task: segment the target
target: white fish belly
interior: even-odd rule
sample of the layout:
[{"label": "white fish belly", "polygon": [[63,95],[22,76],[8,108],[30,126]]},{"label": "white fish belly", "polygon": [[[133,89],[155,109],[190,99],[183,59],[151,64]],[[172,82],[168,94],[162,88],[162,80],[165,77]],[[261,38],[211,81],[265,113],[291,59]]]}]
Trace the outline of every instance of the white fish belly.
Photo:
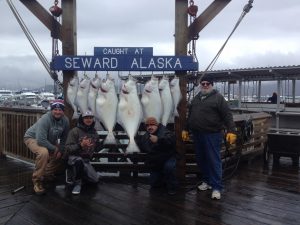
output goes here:
[{"label": "white fish belly", "polygon": [[97,98],[96,103],[96,109],[97,115],[102,123],[103,123],[105,127],[108,131],[112,132],[113,129],[116,123],[116,119],[117,111],[118,100],[116,96],[107,96],[106,98],[102,96],[99,98]]},{"label": "white fish belly", "polygon": [[94,116],[96,112],[95,107],[96,109],[96,104],[97,90],[95,89],[90,89],[88,95],[88,107],[94,114]]},{"label": "white fish belly", "polygon": [[161,99],[159,94],[155,95],[151,95],[149,96],[147,95],[143,95],[141,101],[143,107],[144,119],[149,118],[147,117],[152,117],[156,118],[156,120],[160,122],[161,121],[162,109],[162,104]]},{"label": "white fish belly", "polygon": [[79,108],[81,113],[83,113],[87,111],[88,110],[88,106],[87,102],[88,100],[88,92],[85,90],[79,90],[77,94],[76,101],[77,105]]},{"label": "white fish belly", "polygon": [[166,126],[172,114],[174,108],[173,104],[173,100],[169,89],[165,89],[167,90],[163,90],[161,94],[162,105],[163,111],[161,123],[165,126]]},{"label": "white fish belly", "polygon": [[136,98],[128,98],[128,101],[127,101],[121,97],[118,107],[118,121],[119,121],[129,137],[129,144],[126,150],[126,152],[139,152],[139,150],[134,140],[134,137],[139,127],[141,119],[142,111],[142,110],[138,97]]}]

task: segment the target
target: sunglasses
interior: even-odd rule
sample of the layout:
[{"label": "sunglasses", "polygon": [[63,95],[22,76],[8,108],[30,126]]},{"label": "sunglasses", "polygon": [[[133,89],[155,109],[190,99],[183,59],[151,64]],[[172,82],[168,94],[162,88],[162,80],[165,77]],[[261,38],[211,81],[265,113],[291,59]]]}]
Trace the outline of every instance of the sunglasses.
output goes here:
[{"label": "sunglasses", "polygon": [[145,123],[146,127],[152,126],[156,126],[156,124],[146,124]]},{"label": "sunglasses", "polygon": [[208,86],[212,83],[209,82],[201,82],[201,86]]}]

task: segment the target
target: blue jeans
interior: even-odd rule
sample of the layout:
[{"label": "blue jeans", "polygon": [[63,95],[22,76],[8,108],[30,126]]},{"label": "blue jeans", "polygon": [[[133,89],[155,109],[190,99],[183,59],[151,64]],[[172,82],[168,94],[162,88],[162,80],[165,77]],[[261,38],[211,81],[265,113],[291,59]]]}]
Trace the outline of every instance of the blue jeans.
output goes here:
[{"label": "blue jeans", "polygon": [[205,182],[211,186],[213,190],[217,190],[221,191],[223,189],[222,180],[222,166],[221,155],[222,133],[209,133],[193,132],[193,138],[195,146],[196,158],[197,164],[201,171],[203,176],[202,175],[203,182]]},{"label": "blue jeans", "polygon": [[168,190],[173,190],[177,188],[178,184],[176,176],[176,159],[175,157],[171,157],[165,162],[163,167],[162,170],[158,171],[159,170],[151,170],[149,180],[151,187],[159,187],[166,183]]}]

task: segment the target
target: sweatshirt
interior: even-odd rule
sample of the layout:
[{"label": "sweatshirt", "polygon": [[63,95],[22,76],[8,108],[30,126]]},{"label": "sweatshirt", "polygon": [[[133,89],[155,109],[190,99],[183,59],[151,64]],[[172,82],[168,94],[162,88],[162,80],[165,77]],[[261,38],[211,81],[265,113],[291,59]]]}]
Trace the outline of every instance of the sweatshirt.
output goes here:
[{"label": "sweatshirt", "polygon": [[67,135],[69,131],[69,121],[67,117],[65,116],[58,120],[54,118],[51,111],[50,111],[45,114],[34,124],[26,131],[24,135],[24,139],[28,138],[32,138],[37,140],[37,144],[44,147],[48,149],[49,153],[53,153],[55,150],[57,145],[59,145],[59,150],[64,153],[64,148],[67,137]]}]

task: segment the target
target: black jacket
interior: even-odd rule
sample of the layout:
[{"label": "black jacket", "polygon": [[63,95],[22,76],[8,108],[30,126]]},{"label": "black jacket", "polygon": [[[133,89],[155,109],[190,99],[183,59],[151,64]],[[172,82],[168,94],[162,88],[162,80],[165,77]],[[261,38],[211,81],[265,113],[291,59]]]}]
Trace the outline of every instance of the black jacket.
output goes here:
[{"label": "black jacket", "polygon": [[149,165],[154,169],[162,169],[163,166],[166,161],[170,158],[174,156],[176,156],[176,146],[175,137],[174,133],[170,131],[165,127],[163,125],[159,124],[158,129],[155,134],[152,134],[158,136],[158,140],[157,143],[152,143],[150,139],[149,140],[150,135],[147,131],[144,135],[137,137],[136,136],[136,141],[141,151],[142,152],[147,153],[147,158],[145,163]]},{"label": "black jacket", "polygon": [[[94,129],[95,123],[95,122],[90,126],[86,126],[83,122],[82,116],[80,116],[78,120],[77,127],[75,127],[69,132],[67,140],[65,146],[65,151],[66,149],[68,155],[75,155],[80,156],[84,158],[91,158],[92,155],[95,150],[99,150],[100,146],[99,139],[99,137],[95,128]],[[86,137],[91,138],[91,140],[94,144],[93,146],[87,149],[82,149],[81,145],[80,144],[81,139],[83,138]]]},{"label": "black jacket", "polygon": [[189,108],[188,124],[187,128],[193,131],[201,132],[206,133],[214,133],[219,132],[226,127],[229,132],[235,132],[235,125],[232,114],[228,105],[225,99],[220,93],[214,90],[207,95],[202,95],[201,92],[196,95],[192,101]]}]

